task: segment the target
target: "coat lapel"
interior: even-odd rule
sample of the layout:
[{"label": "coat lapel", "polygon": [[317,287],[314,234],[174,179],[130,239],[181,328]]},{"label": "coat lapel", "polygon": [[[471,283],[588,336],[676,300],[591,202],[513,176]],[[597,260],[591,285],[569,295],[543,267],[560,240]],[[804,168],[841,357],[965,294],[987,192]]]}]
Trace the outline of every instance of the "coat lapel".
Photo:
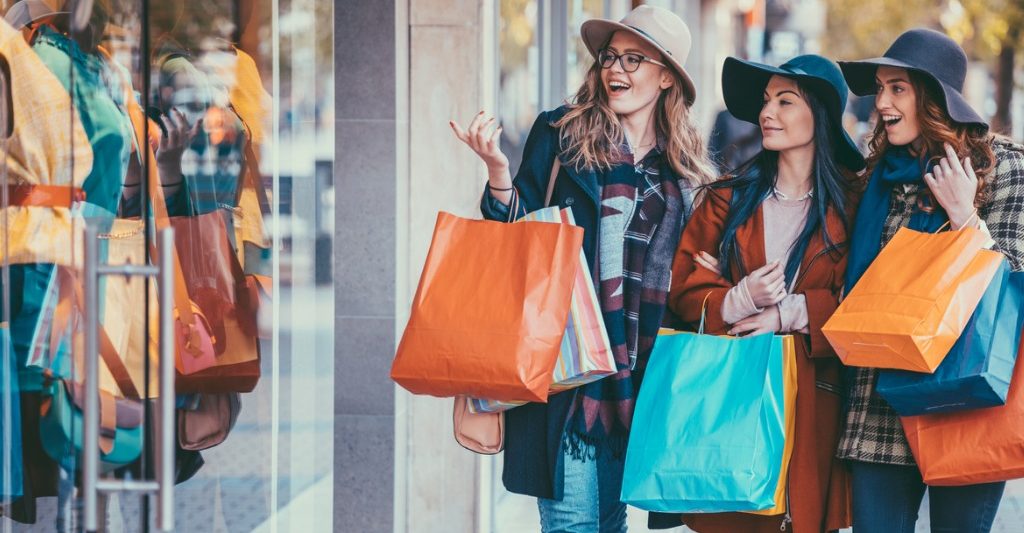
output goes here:
[{"label": "coat lapel", "polygon": [[760,205],[748,222],[737,228],[736,237],[736,243],[744,243],[739,248],[741,256],[742,268],[739,274],[738,280],[766,264],[766,255],[764,239],[764,227],[762,207]]},{"label": "coat lapel", "polygon": [[596,172],[590,169],[576,170],[575,165],[567,164],[559,154],[562,165],[562,167],[570,178],[577,183],[580,188],[585,191],[588,196],[596,207],[599,203],[600,193],[600,185],[598,181]]},{"label": "coat lapel", "polygon": [[[737,229],[737,242],[746,243],[740,250],[742,262],[746,272],[734,271],[735,279],[739,279],[767,263],[765,245],[763,207],[762,203],[748,222]],[[827,210],[826,223],[830,237],[836,245],[846,245],[847,237],[842,221],[836,212],[831,208]],[[802,259],[800,272],[804,271],[815,257],[824,250],[825,244],[820,231],[814,233]]]}]

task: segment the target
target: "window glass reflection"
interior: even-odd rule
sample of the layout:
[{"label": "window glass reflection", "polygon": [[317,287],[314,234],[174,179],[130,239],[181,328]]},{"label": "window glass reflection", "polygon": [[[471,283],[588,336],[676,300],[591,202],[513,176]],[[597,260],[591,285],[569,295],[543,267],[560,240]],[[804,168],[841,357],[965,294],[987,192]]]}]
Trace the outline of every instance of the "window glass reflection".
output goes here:
[{"label": "window glass reflection", "polygon": [[[183,531],[251,531],[274,524],[285,530],[331,531],[332,419],[333,383],[333,290],[330,263],[333,228],[333,95],[332,4],[295,0],[278,9],[268,0],[170,1],[96,0],[83,31],[72,30],[72,3],[61,0],[23,0],[0,4],[7,23],[0,23],[0,60],[9,60],[17,96],[9,100],[16,120],[34,121],[0,146],[0,256],[3,260],[0,332],[0,498],[4,507],[0,530],[71,530],[81,526],[83,336],[85,317],[95,314],[101,334],[101,470],[110,479],[149,479],[156,468],[153,408],[161,393],[157,386],[158,301],[154,282],[120,276],[101,278],[95,303],[82,299],[82,232],[87,222],[99,227],[99,261],[112,264],[158,262],[153,230],[173,226],[175,275],[181,289],[174,299],[176,354],[176,527]],[[142,499],[129,493],[100,498],[102,521],[118,531],[146,531],[157,513]]]}]

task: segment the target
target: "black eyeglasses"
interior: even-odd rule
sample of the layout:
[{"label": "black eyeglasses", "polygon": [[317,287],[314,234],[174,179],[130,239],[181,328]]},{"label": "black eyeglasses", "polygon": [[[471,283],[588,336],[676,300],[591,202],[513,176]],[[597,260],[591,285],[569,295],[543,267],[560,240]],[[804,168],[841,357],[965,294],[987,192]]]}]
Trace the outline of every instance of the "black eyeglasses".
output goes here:
[{"label": "black eyeglasses", "polygon": [[625,72],[630,73],[637,71],[643,62],[649,62],[666,68],[665,64],[653,59],[637,53],[630,53],[618,54],[613,51],[606,49],[602,49],[598,55],[598,61],[603,69],[611,69],[617,59],[620,66]]}]

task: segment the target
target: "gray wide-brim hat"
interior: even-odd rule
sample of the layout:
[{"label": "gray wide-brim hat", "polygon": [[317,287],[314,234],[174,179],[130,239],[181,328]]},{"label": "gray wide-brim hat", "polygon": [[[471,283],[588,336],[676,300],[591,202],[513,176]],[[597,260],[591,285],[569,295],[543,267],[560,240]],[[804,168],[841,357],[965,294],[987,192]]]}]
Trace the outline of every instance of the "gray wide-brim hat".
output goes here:
[{"label": "gray wide-brim hat", "polygon": [[963,49],[952,39],[943,33],[931,29],[919,28],[906,31],[897,38],[882,57],[856,61],[839,61],[840,66],[852,92],[860,96],[876,93],[876,72],[879,66],[890,66],[914,71],[921,74],[936,88],[940,103],[954,122],[981,127],[987,130],[989,125],[967,102],[962,94],[967,72],[967,57]]},{"label": "gray wide-brim hat", "polygon": [[678,15],[666,9],[652,6],[643,5],[634,9],[619,22],[602,19],[590,19],[581,25],[581,36],[588,50],[596,60],[600,50],[606,46],[616,31],[625,31],[637,36],[658,49],[666,63],[678,73],[683,82],[683,90],[687,106],[692,105],[696,97],[695,85],[683,67],[690,51],[692,40],[688,27]]},{"label": "gray wide-brim hat", "polygon": [[763,93],[772,77],[777,75],[797,80],[808,90],[813,92],[823,103],[832,120],[837,145],[835,149],[837,160],[850,169],[856,171],[865,167],[864,157],[843,126],[843,117],[849,91],[839,67],[833,62],[819,55],[810,54],[795,57],[779,67],[728,57],[725,62],[722,76],[723,94],[727,109],[738,119],[758,125],[760,113],[763,106]]}]

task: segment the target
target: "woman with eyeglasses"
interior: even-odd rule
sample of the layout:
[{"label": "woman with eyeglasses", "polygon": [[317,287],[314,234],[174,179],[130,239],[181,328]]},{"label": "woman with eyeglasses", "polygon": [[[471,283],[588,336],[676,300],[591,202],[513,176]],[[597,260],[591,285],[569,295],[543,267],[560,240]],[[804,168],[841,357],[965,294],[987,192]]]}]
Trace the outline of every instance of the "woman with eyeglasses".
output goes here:
[{"label": "woman with eyeglasses", "polygon": [[712,180],[714,171],[688,111],[695,98],[694,85],[682,67],[692,42],[686,23],[668,10],[641,5],[621,21],[589,20],[581,28],[582,39],[596,60],[570,104],[539,115],[526,141],[522,165],[513,181],[507,157],[499,150],[495,120],[479,113],[465,130],[452,122],[454,134],[476,152],[487,166],[489,177],[481,208],[486,219],[507,220],[512,195],[519,195],[519,216],[543,207],[554,174],[549,205],[571,208],[577,224],[584,228],[584,251],[598,288],[599,302],[619,372],[583,387],[550,396],[548,404],[532,403],[507,411],[503,484],[512,492],[537,497],[543,532],[620,532],[626,530],[626,506],[619,501],[625,451],[636,395],[652,344],[663,319],[675,246],[695,204],[695,188]]}]

